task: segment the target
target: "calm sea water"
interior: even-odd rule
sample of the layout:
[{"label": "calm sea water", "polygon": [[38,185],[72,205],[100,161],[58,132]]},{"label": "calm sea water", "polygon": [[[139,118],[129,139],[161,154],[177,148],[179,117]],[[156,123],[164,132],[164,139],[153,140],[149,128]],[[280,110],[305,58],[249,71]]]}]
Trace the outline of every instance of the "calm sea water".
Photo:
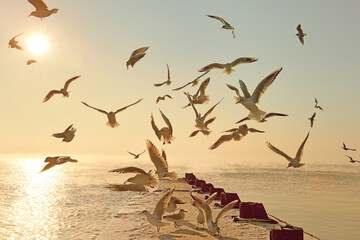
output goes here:
[{"label": "calm sea water", "polygon": [[[132,165],[149,169],[152,165],[135,160],[130,162],[107,160],[109,161],[82,160],[77,163],[67,163],[39,174],[44,164],[42,159],[0,159],[0,239],[94,239],[111,220],[127,201],[139,193],[123,192],[113,192],[106,188],[107,183],[122,183],[127,176],[106,173],[110,169]],[[269,213],[292,224],[303,227],[307,231],[322,239],[360,239],[360,164],[345,166],[317,166],[312,168],[294,169],[287,169],[282,166],[261,167],[257,166],[233,165],[226,169],[220,168],[215,168],[208,170],[196,170],[180,166],[172,168],[182,175],[186,172],[194,172],[198,177],[212,183],[217,187],[222,187],[229,192],[237,192],[242,201],[249,201],[262,202]]]}]

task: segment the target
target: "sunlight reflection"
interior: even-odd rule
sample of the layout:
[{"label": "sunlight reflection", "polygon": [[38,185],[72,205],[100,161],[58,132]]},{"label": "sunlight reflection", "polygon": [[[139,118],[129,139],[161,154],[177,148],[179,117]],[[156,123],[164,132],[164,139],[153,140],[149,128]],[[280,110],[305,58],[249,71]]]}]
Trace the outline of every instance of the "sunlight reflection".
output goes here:
[{"label": "sunlight reflection", "polygon": [[30,50],[36,54],[40,54],[47,51],[49,48],[47,41],[47,40],[44,36],[40,35],[32,35],[28,40],[28,46]]}]

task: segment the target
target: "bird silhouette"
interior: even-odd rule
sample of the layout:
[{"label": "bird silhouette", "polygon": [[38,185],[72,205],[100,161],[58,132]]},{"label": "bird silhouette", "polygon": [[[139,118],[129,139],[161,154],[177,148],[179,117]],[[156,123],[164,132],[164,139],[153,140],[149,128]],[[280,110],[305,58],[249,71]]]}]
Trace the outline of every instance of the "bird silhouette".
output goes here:
[{"label": "bird silhouette", "polygon": [[36,9],[36,11],[31,12],[29,16],[32,16],[37,17],[41,19],[49,16],[58,12],[58,9],[56,8],[52,8],[54,9],[49,10],[46,4],[41,0],[28,0],[28,2],[32,4]]},{"label": "bird silhouette", "polygon": [[75,80],[80,77],[80,75],[69,79],[70,80],[67,80],[63,88],[59,90],[51,90],[46,96],[43,100],[43,104],[44,103],[46,102],[56,94],[62,94],[64,98],[65,97],[69,97],[70,96],[70,92],[67,91],[68,88],[70,84],[71,83]]}]

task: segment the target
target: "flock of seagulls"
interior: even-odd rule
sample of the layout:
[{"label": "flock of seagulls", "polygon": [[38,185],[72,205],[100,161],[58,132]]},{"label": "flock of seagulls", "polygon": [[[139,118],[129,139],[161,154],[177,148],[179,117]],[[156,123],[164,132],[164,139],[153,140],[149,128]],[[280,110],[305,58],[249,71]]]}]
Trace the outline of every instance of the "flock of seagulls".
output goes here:
[{"label": "flock of seagulls", "polygon": [[[347,147],[345,143],[343,141],[343,145],[341,146],[343,150],[348,151],[356,151],[356,149]],[[360,163],[360,161],[358,160],[354,160],[351,156],[347,155],[344,156],[347,156],[349,158],[349,162],[352,163]]]}]

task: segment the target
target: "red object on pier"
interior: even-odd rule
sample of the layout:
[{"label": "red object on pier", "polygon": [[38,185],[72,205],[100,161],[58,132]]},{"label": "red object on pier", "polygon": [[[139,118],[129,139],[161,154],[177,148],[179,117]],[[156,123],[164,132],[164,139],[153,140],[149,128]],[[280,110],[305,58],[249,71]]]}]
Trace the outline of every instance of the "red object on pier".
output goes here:
[{"label": "red object on pier", "polygon": [[210,188],[210,197],[213,193],[217,192],[217,196],[216,196],[215,200],[220,200],[221,193],[224,192],[225,192],[223,188]]},{"label": "red object on pier", "polygon": [[238,201],[234,206],[233,208],[239,208],[241,200],[240,199],[237,193],[228,193],[222,192],[220,198],[221,202],[221,206],[224,206],[231,202],[235,200],[239,200]]},{"label": "red object on pier", "polygon": [[304,239],[303,235],[303,229],[298,227],[290,227],[292,228],[285,227],[287,228],[275,229],[271,229],[270,234],[270,240],[290,240],[288,239],[295,240],[302,240]]},{"label": "red object on pier", "polygon": [[197,187],[201,187],[201,184],[205,184],[207,183],[203,180],[196,179],[195,182],[195,186]]},{"label": "red object on pier", "polygon": [[189,180],[188,183],[190,185],[195,185],[195,180]]},{"label": "red object on pier", "polygon": [[248,218],[265,219],[269,219],[264,207],[262,203],[248,202],[241,202],[240,205],[240,218]]},{"label": "red object on pier", "polygon": [[205,184],[207,183],[205,183],[201,185],[201,192],[207,193],[210,192],[210,188],[214,188],[214,186],[210,183]]},{"label": "red object on pier", "polygon": [[196,180],[196,176],[192,173],[185,173],[185,179],[188,183],[190,180]]}]

